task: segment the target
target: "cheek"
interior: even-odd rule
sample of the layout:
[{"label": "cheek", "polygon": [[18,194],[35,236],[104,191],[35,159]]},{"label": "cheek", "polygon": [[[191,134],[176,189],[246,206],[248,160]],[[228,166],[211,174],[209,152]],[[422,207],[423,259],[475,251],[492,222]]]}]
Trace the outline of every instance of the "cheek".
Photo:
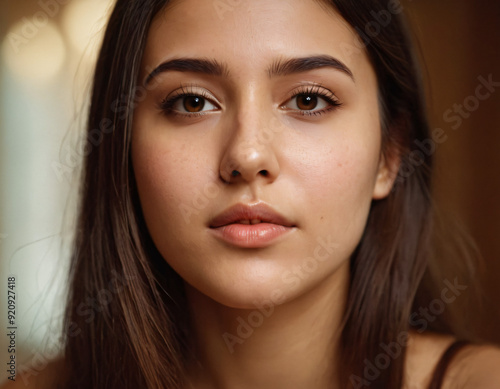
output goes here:
[{"label": "cheek", "polygon": [[133,141],[132,148],[132,157],[134,170],[142,208],[148,227],[154,238],[158,238],[159,230],[164,239],[171,234],[178,235],[188,231],[191,224],[198,216],[210,197],[214,195],[214,189],[210,182],[212,176],[207,169],[208,163],[200,150],[195,150],[195,146],[168,140],[149,139],[138,135]]},{"label": "cheek", "polygon": [[367,217],[370,209],[379,160],[380,144],[380,138],[377,126],[365,126],[361,132],[358,126],[350,131],[346,131],[341,136],[337,136],[325,145],[317,144],[307,156],[295,162],[292,168],[297,172],[297,177],[301,177],[301,182],[298,186],[301,192],[300,196],[305,200],[308,208],[305,228],[318,234],[325,230],[331,232],[339,241],[351,246],[357,244],[364,229]]}]

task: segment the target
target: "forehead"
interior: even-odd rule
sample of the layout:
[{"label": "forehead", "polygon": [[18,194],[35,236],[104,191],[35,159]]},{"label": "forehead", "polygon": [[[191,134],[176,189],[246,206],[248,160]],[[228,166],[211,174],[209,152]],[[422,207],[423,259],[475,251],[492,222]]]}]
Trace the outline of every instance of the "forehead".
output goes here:
[{"label": "forehead", "polygon": [[149,31],[143,62],[144,66],[151,68],[168,59],[175,57],[211,58],[226,64],[233,73],[251,73],[264,72],[272,61],[281,57],[300,57],[325,54],[335,57],[347,65],[355,73],[370,71],[371,66],[364,49],[360,49],[356,34],[346,21],[331,7],[322,4],[316,0],[257,0],[247,1],[225,0],[217,1],[195,0],[174,0],[156,16]]}]

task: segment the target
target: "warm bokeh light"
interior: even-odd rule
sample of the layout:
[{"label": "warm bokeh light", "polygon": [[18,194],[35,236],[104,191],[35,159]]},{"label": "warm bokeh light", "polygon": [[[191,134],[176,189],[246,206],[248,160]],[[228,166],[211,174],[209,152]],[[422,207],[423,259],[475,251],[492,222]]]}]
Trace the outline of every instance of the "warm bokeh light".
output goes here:
[{"label": "warm bokeh light", "polygon": [[74,0],[67,5],[64,9],[62,17],[62,27],[66,37],[71,45],[83,59],[93,62],[96,58],[99,45],[100,44],[104,28],[112,8],[113,0]]},{"label": "warm bokeh light", "polygon": [[54,23],[48,22],[42,27],[35,26],[29,35],[26,34],[27,30],[26,19],[16,23],[11,29],[4,39],[2,46],[2,55],[7,66],[16,79],[23,81],[27,80],[31,82],[45,82],[49,81],[60,72],[66,58],[66,50],[64,41],[58,28]]}]

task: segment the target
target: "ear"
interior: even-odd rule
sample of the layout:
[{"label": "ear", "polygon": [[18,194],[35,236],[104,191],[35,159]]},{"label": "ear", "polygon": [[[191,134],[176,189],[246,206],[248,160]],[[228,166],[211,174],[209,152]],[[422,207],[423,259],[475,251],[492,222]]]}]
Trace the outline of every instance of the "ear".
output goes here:
[{"label": "ear", "polygon": [[395,152],[390,152],[386,153],[381,153],[381,155],[374,188],[372,198],[376,200],[384,198],[388,196],[391,191],[399,169],[400,163],[400,158],[399,153]]}]

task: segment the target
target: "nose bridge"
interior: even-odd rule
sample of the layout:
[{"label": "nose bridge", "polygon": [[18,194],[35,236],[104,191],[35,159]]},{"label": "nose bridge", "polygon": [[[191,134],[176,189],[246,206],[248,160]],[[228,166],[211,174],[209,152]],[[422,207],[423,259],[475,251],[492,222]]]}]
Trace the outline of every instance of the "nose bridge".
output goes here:
[{"label": "nose bridge", "polygon": [[266,107],[266,103],[256,97],[252,96],[247,99],[242,99],[240,104],[237,108],[234,126],[235,135],[240,138],[243,145],[259,148],[264,145],[262,141],[262,133],[266,127],[266,118],[270,116],[271,107]]},{"label": "nose bridge", "polygon": [[270,133],[269,124],[275,123],[272,104],[263,91],[250,87],[245,90],[236,98],[233,106],[229,108],[232,113],[228,122],[228,133],[230,138],[221,161],[221,177],[226,181],[234,181],[243,180],[249,182],[264,176],[268,181],[274,180],[279,173],[279,165],[273,147],[274,139],[267,135]]}]

